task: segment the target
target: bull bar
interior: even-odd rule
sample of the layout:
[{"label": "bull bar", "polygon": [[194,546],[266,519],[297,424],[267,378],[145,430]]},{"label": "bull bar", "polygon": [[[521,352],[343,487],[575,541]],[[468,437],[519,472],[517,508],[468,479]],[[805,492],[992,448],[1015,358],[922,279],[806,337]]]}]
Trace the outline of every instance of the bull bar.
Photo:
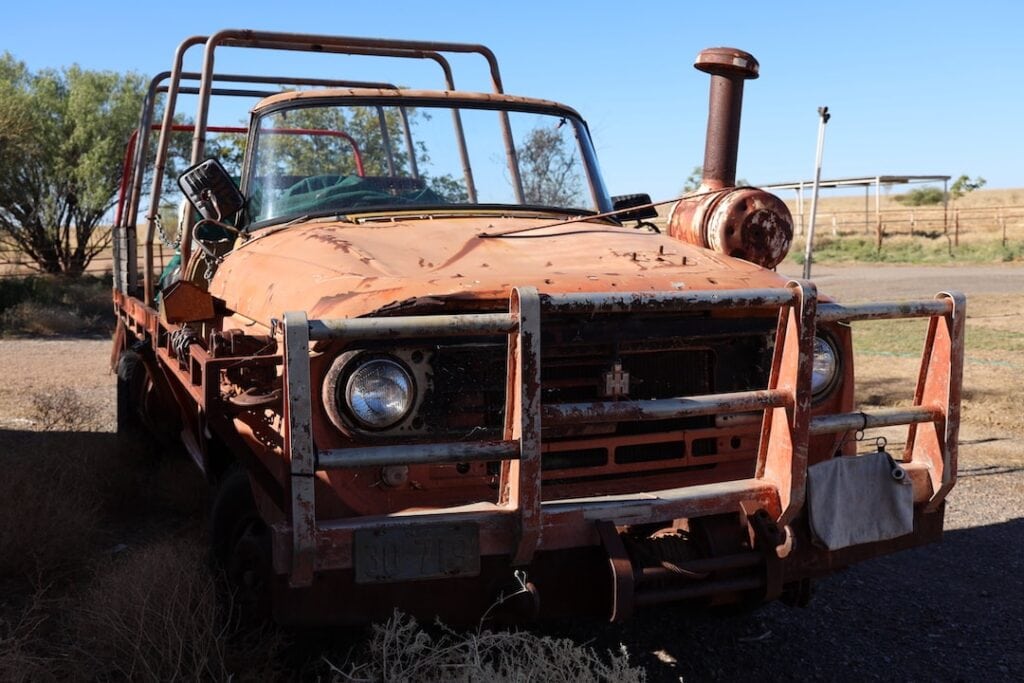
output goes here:
[{"label": "bull bar", "polygon": [[[790,523],[804,507],[809,437],[887,426],[909,425],[903,465],[914,484],[914,500],[928,512],[937,510],[956,481],[958,431],[964,340],[965,299],[962,294],[944,291],[931,300],[847,306],[818,302],[815,285],[806,281],[790,281],[784,288],[719,291],[542,294],[530,286],[512,289],[507,313],[311,320],[302,312],[287,312],[283,318],[285,390],[285,453],[290,463],[290,522],[273,525],[275,569],[295,587],[311,585],[315,571],[353,568],[353,534],[359,530],[470,522],[479,526],[479,555],[508,555],[513,566],[527,566],[536,552],[601,544],[609,525],[649,523],[739,511],[744,503],[766,511],[781,528]],[[378,446],[317,450],[313,441],[309,352],[310,342],[479,336],[508,334],[504,437],[500,440]],[[642,311],[668,314],[727,309],[779,310],[769,386],[762,390],[650,400],[628,400],[542,405],[540,372],[542,316],[549,313],[611,315]],[[620,420],[657,420],[752,411],[764,411],[754,478],[630,494],[541,501],[541,426]],[[929,317],[928,329],[912,406],[811,416],[811,362],[817,323]],[[314,481],[316,470],[471,461],[502,462],[497,499],[453,507],[318,521],[315,516]]]}]

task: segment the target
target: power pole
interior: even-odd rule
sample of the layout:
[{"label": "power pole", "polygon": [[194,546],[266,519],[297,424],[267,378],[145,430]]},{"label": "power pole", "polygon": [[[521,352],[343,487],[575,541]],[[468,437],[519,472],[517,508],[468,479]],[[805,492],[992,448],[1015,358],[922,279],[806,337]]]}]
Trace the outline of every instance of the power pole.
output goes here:
[{"label": "power pole", "polygon": [[814,181],[813,186],[810,216],[806,238],[805,259],[803,274],[803,278],[808,281],[811,277],[812,251],[813,241],[822,162],[825,128],[831,116],[826,105],[817,109],[820,119],[818,132]]}]

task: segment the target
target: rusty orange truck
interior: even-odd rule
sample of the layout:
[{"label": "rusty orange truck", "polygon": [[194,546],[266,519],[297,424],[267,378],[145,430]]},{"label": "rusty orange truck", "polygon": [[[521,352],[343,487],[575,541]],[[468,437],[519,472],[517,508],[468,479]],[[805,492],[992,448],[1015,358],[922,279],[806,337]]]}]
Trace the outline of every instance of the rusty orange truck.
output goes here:
[{"label": "rusty orange truck", "polygon": [[[480,45],[227,30],[181,43],[171,71],[154,78],[128,155],[115,229],[119,427],[142,426],[180,442],[217,491],[210,524],[213,551],[244,598],[284,623],[358,623],[388,616],[394,609],[455,620],[586,614],[622,619],[644,606],[673,601],[686,608],[807,599],[811,582],[854,562],[940,539],[945,498],[955,482],[965,302],[951,291],[927,300],[845,306],[820,297],[813,284],[775,273],[793,238],[793,220],[784,203],[764,190],[734,186],[743,84],[760,68],[752,55],[726,47],[701,51],[694,66],[711,75],[711,95],[701,188],[668,204],[664,222],[647,195],[610,196],[603,183],[587,124],[567,105],[505,94],[496,58]],[[905,408],[859,409],[855,404],[851,324],[859,320],[929,318],[919,379]],[[442,90],[419,90],[378,82],[217,72],[215,56],[239,49],[313,52],[385,60],[424,60],[440,67]],[[904,453],[858,452],[856,434],[867,428],[908,425]],[[476,54],[491,76],[489,93],[458,90],[448,58]],[[212,125],[213,102],[255,100],[248,124]],[[172,195],[168,176],[175,134],[191,137],[191,158]],[[159,241],[173,232],[181,263],[158,271]],[[184,95],[196,100],[194,120],[175,112]],[[181,201],[177,232],[160,208]],[[185,71],[186,54],[202,50],[201,71]],[[245,140],[211,145],[211,136],[240,132]]]}]

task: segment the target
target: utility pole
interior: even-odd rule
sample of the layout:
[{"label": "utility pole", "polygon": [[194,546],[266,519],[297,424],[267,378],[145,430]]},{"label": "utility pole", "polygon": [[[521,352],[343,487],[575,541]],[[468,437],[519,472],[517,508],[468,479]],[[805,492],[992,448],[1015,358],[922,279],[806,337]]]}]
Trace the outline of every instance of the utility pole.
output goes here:
[{"label": "utility pole", "polygon": [[826,105],[817,109],[820,119],[818,132],[815,169],[810,216],[806,237],[805,260],[803,272],[803,278],[808,281],[811,277],[812,250],[821,172],[825,127],[831,116]]}]

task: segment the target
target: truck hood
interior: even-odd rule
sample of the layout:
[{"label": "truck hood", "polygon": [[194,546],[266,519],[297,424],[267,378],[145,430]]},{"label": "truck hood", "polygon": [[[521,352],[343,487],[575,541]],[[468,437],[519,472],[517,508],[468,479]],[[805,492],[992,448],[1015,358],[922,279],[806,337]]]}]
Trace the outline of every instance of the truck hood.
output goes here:
[{"label": "truck hood", "polygon": [[[311,318],[342,318],[366,315],[384,309],[418,308],[425,305],[452,311],[494,308],[497,301],[504,303],[513,287],[531,286],[548,293],[592,291],[669,291],[781,287],[787,279],[742,260],[714,253],[647,230],[587,220],[552,226],[552,218],[473,217],[399,219],[355,224],[332,220],[313,221],[268,231],[237,247],[223,260],[214,277],[209,290],[235,312],[264,324],[288,311],[302,310]],[[514,235],[485,237],[481,235],[524,229]]]}]

